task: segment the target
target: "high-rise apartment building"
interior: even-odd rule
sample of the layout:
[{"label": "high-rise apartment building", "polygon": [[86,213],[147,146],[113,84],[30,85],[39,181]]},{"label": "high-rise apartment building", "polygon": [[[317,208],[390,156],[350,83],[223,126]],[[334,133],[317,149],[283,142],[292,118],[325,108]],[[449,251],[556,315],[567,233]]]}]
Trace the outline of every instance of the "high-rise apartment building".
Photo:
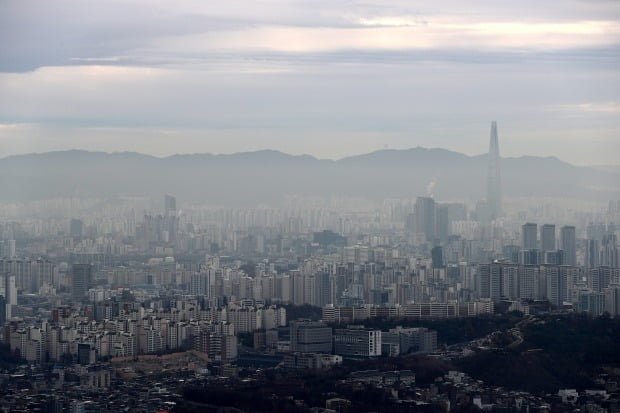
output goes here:
[{"label": "high-rise apartment building", "polygon": [[620,317],[620,286],[611,286],[605,290],[605,310],[613,317]]},{"label": "high-rise apartment building", "polygon": [[576,245],[575,226],[563,226],[560,231],[560,247],[563,251],[563,264],[572,266],[576,266]]},{"label": "high-rise apartment building", "polygon": [[16,257],[16,240],[12,239],[8,239],[10,240],[0,240],[0,258],[2,258],[11,259]]},{"label": "high-rise apartment building", "polygon": [[519,266],[518,271],[518,298],[532,300],[539,298],[539,290],[538,286],[540,270],[538,266],[532,265],[525,266]]},{"label": "high-rise apartment building", "polygon": [[71,219],[70,224],[70,228],[69,232],[71,237],[75,238],[79,238],[82,237],[84,232],[83,227],[84,226],[83,221],[82,221],[78,219]]},{"label": "high-rise apartment building", "polygon": [[17,303],[17,294],[16,277],[13,275],[7,275],[4,277],[5,281],[5,298],[7,304],[16,305]]},{"label": "high-rise apartment building", "polygon": [[603,236],[602,246],[600,254],[600,264],[606,266],[614,268],[619,268],[619,252],[617,244],[617,239],[615,233],[609,233]]},{"label": "high-rise apartment building", "polygon": [[435,213],[436,217],[436,224],[435,233],[436,237],[443,243],[447,242],[448,238],[450,234],[450,227],[449,206],[446,204],[437,204]]},{"label": "high-rise apartment building", "polygon": [[613,281],[614,277],[614,271],[609,267],[601,266],[594,268],[588,269],[586,272],[586,276],[589,288],[596,292],[603,292],[607,288],[608,288]]},{"label": "high-rise apartment building", "polygon": [[477,277],[478,295],[482,298],[487,298],[497,302],[503,295],[503,265],[500,263],[493,263],[489,264],[478,264]]},{"label": "high-rise apartment building", "polygon": [[7,274],[4,278],[5,284],[4,288],[5,300],[5,319],[10,319],[13,315],[13,309],[17,304],[17,296],[16,277],[13,275],[9,275]]},{"label": "high-rise apartment building", "polygon": [[549,302],[555,306],[558,307],[562,306],[563,302],[568,299],[568,281],[567,277],[568,273],[565,271],[561,271],[560,267],[555,265],[548,265],[540,267],[546,282],[546,295]]},{"label": "high-rise apartment building", "polygon": [[537,224],[533,223],[527,223],[522,226],[522,249],[527,250],[533,250],[537,249]]},{"label": "high-rise apartment building", "polygon": [[0,295],[0,326],[4,326],[5,323],[7,319],[6,314],[7,316],[7,308],[6,301],[3,295]]},{"label": "high-rise apartment building", "polygon": [[605,294],[600,292],[584,291],[579,294],[578,308],[580,312],[585,312],[593,316],[598,316],[602,315],[605,310]]},{"label": "high-rise apartment building", "polygon": [[600,247],[600,241],[593,239],[588,239],[585,243],[584,266],[587,268],[594,268],[600,265],[599,259],[600,257],[599,253]]},{"label": "high-rise apartment building", "polygon": [[540,234],[541,250],[543,254],[548,251],[552,251],[556,249],[556,242],[555,225],[551,224],[545,224],[540,227]]}]

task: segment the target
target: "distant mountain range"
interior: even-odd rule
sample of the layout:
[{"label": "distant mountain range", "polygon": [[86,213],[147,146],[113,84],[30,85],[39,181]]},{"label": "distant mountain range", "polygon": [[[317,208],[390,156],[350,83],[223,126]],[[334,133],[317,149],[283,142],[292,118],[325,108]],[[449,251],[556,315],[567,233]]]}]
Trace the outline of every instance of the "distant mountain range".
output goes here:
[{"label": "distant mountain range", "polygon": [[[75,150],[12,156],[0,159],[0,201],[26,201],[59,197],[112,198],[127,196],[142,196],[158,199],[167,192],[184,200],[231,206],[247,206],[262,203],[277,203],[289,196],[332,196],[357,197],[378,200],[389,198],[411,198],[426,194],[430,183],[437,199],[477,200],[485,198],[487,165],[487,155],[470,156],[442,149],[418,148],[406,150],[383,150],[333,161],[317,159],[309,155],[295,156],[272,150],[221,155],[202,154],[178,155],[161,158],[131,152],[113,153],[91,152]],[[503,158],[501,162],[502,179],[505,197],[560,197],[602,201],[620,198],[620,172],[572,165],[553,157],[524,156],[517,158]]]}]

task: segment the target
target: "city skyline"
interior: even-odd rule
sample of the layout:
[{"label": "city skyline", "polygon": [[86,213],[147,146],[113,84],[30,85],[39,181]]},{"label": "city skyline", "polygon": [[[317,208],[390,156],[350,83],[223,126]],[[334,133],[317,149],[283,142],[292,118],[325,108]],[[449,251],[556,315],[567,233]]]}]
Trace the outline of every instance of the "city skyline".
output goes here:
[{"label": "city skyline", "polygon": [[[419,196],[415,199],[385,199],[379,204],[361,209],[359,199],[332,198],[329,202],[301,199],[280,207],[253,204],[250,208],[215,207],[176,197],[181,187],[150,178],[163,193],[148,212],[148,198],[52,198],[23,203],[0,203],[0,348],[5,374],[0,378],[7,391],[2,405],[11,410],[84,410],[84,405],[104,411],[126,408],[195,411],[196,389],[210,405],[239,407],[249,411],[273,411],[275,405],[286,405],[303,388],[306,407],[352,406],[353,411],[391,411],[416,397],[429,406],[482,406],[482,398],[503,410],[551,404],[560,412],[577,403],[600,406],[618,397],[617,372],[597,373],[614,365],[620,322],[620,247],[617,241],[620,200],[610,199],[605,208],[591,209],[531,200],[521,207],[510,203],[493,220],[487,200],[479,199],[474,205]],[[542,370],[527,371],[508,383],[503,372],[519,370],[521,364],[534,364],[538,357],[557,356],[558,337],[565,346],[579,346]],[[385,396],[361,400],[348,390],[360,387]],[[558,374],[564,381],[548,382],[549,375],[569,368],[585,372],[580,376]],[[329,394],[309,385],[316,374],[328,382]],[[484,187],[484,157],[480,157],[480,179],[469,184]],[[250,404],[243,400],[249,379],[254,387]],[[209,191],[211,200],[222,200],[221,190]],[[290,385],[273,385],[272,377],[282,377]],[[450,383],[469,397],[455,396]],[[295,401],[295,411],[317,411],[303,407]],[[421,366],[438,365],[428,374]],[[104,172],[105,182],[118,182]],[[97,164],[80,158],[96,171]],[[131,162],[132,173],[141,169]],[[126,397],[141,388],[136,397]]]},{"label": "city skyline", "polygon": [[321,0],[230,0],[225,2],[145,0],[82,1],[0,0],[0,407],[0,411],[81,412],[165,412],[226,411],[263,412],[618,412],[620,407],[620,1],[601,0],[495,1]]}]

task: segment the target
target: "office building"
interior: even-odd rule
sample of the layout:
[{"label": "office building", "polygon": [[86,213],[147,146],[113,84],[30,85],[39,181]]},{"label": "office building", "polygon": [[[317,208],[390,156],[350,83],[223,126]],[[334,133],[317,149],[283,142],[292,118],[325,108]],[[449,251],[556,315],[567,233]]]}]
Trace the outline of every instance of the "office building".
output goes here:
[{"label": "office building", "polygon": [[381,355],[381,331],[377,330],[367,329],[361,326],[350,326],[345,329],[335,329],[334,336],[334,353],[338,355],[353,357],[372,357]]},{"label": "office building", "polygon": [[418,197],[414,206],[415,224],[415,229],[416,233],[424,233],[427,241],[431,242],[436,238],[435,225],[435,202],[433,198],[427,197]]},{"label": "office building", "polygon": [[431,249],[432,266],[434,268],[444,268],[445,266],[443,248],[440,246],[436,246]]},{"label": "office building", "polygon": [[403,328],[399,326],[381,334],[383,353],[385,355],[397,356],[401,354],[416,353],[429,353],[437,350],[437,331],[427,329],[422,327],[416,328]]},{"label": "office building", "polygon": [[93,266],[90,264],[73,264],[71,268],[71,289],[72,297],[76,300],[80,300],[85,297],[87,292],[90,287],[92,282],[93,270]]},{"label": "office building", "polygon": [[308,352],[319,353],[331,353],[332,349],[332,328],[323,323],[306,320],[296,320],[290,322],[290,345],[291,351],[295,352],[310,353]]},{"label": "office building", "polygon": [[165,211],[166,215],[175,215],[176,213],[176,198],[170,195],[165,195],[164,203],[165,205]]},{"label": "office building", "polygon": [[95,347],[90,343],[79,343],[77,353],[77,360],[78,364],[83,365],[94,364],[97,359],[97,352]]}]

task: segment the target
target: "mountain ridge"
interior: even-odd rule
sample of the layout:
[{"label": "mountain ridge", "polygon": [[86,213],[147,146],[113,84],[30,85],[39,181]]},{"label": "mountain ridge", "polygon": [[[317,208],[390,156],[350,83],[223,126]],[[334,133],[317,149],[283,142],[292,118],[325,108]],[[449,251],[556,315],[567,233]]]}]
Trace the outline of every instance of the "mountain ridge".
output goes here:
[{"label": "mountain ridge", "polygon": [[[320,159],[310,155],[291,155],[277,150],[266,150],[228,154],[179,154],[161,157],[133,152],[96,152],[72,150],[8,156],[0,159],[0,200],[21,201],[71,196],[92,197],[145,196],[157,199],[164,193],[174,192],[178,197],[200,202],[217,200],[216,204],[233,205],[280,202],[288,196],[348,196],[379,200],[387,198],[409,198],[425,194],[428,182],[435,182],[435,192],[442,199],[484,200],[486,186],[487,154],[471,156],[445,149],[417,147],[403,150],[386,149],[334,160]],[[554,157],[521,156],[502,158],[501,162],[504,196],[526,196],[565,197],[569,194],[578,199],[605,201],[620,198],[620,173],[573,165]]]},{"label": "mountain ridge", "polygon": [[[0,158],[0,162],[15,159],[34,157],[55,157],[69,154],[120,157],[126,157],[131,156],[159,160],[167,160],[189,158],[229,159],[239,157],[245,157],[266,155],[301,160],[308,160],[330,162],[346,162],[356,159],[366,159],[386,154],[437,153],[449,154],[450,156],[463,157],[473,159],[486,158],[487,153],[471,155],[443,148],[433,147],[429,148],[418,146],[405,149],[381,149],[362,154],[350,155],[337,159],[319,158],[309,154],[290,154],[279,150],[269,149],[262,149],[254,151],[246,151],[230,153],[211,153],[207,152],[181,153],[163,156],[159,156],[133,151],[115,151],[111,152],[99,151],[92,151],[80,149],[73,149],[10,155]],[[510,157],[501,157],[502,160],[509,160],[530,159],[555,161],[578,168],[586,168],[596,170],[603,168],[620,168],[620,166],[576,165],[554,156],[521,155]]]}]

